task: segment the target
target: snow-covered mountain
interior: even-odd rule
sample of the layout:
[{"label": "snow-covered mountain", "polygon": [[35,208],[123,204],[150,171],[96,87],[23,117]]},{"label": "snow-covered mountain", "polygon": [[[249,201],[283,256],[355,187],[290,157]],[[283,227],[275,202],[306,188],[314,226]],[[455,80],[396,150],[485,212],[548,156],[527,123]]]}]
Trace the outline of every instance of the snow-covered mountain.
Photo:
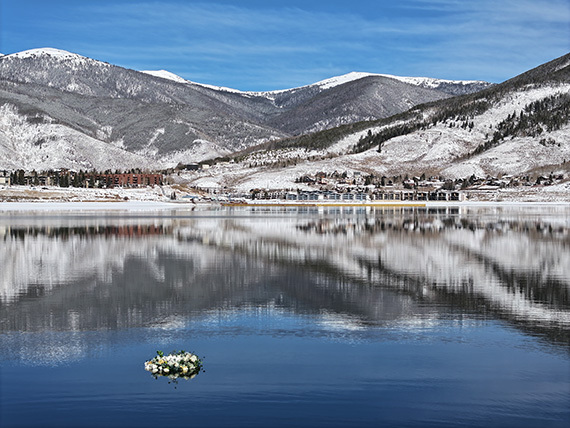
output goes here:
[{"label": "snow-covered mountain", "polygon": [[[57,49],[43,48],[0,56],[0,135],[0,168],[41,169],[63,167],[100,168],[104,165],[146,165],[163,166],[194,162],[242,150],[266,142],[364,120],[378,119],[408,110],[411,106],[449,97],[458,91],[474,91],[490,85],[483,82],[455,82],[395,77],[365,73],[353,73],[302,87],[268,92],[247,92],[191,82],[166,71],[141,72],[127,69]],[[83,141],[87,143],[68,147],[69,141]],[[92,158],[91,146],[96,148],[97,158]]]},{"label": "snow-covered mountain", "polygon": [[[262,149],[216,177],[197,178],[197,183],[246,187],[275,180],[289,188],[300,175],[318,171],[353,170],[383,175],[410,174],[441,174],[449,178],[547,171],[567,171],[570,160],[569,123],[570,59],[567,55],[498,85],[475,81],[455,81],[355,72],[296,88],[264,92],[248,92],[192,82],[165,70],[138,72],[64,51],[46,48],[26,51],[0,57],[0,169],[46,169],[62,167],[90,169],[155,168],[229,155],[258,147]],[[277,168],[279,162],[288,168]]]}]

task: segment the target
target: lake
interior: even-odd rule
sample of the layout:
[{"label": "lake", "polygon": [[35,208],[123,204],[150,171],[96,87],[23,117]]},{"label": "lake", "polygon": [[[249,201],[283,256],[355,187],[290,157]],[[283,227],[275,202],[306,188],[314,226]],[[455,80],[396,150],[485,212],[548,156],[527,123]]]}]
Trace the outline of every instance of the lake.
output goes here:
[{"label": "lake", "polygon": [[[570,425],[570,206],[513,206],[417,208],[371,207],[245,207],[145,212],[112,211],[96,212],[5,212],[0,219],[0,427],[380,427],[565,427]],[[168,353],[175,350],[192,351],[203,359],[205,370],[189,380],[154,377],[143,367],[159,350]]]}]

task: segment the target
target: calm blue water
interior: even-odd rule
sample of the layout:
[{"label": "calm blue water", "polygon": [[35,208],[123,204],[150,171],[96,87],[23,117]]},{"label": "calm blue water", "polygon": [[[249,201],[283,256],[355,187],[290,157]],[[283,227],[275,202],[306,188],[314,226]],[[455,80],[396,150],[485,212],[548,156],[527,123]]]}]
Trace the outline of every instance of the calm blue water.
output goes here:
[{"label": "calm blue water", "polygon": [[[8,214],[0,220],[0,427],[109,427],[204,426],[208,427],[303,426],[564,427],[570,424],[570,207],[463,209],[233,209],[152,213]],[[205,370],[192,380],[174,383],[165,378],[154,379],[142,366],[160,350],[167,352],[183,349],[203,357]]]}]

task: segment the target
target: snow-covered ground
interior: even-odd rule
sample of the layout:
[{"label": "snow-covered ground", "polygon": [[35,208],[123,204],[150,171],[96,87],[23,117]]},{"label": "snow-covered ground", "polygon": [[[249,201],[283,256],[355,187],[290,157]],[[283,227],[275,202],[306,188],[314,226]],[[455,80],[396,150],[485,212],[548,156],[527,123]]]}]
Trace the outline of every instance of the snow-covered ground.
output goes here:
[{"label": "snow-covered ground", "polygon": [[[161,186],[138,188],[123,188],[119,187],[107,189],[73,188],[74,187],[64,188],[52,186],[0,186],[0,211],[19,209],[28,210],[71,209],[135,209],[175,208],[187,203],[192,204],[192,199],[201,195],[177,184]],[[177,199],[172,199],[173,194]]]}]

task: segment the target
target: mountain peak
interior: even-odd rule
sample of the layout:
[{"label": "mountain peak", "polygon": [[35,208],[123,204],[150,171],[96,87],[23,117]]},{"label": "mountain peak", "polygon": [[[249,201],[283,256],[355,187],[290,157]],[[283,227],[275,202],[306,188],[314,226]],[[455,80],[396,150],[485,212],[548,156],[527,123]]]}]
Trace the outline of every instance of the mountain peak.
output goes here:
[{"label": "mountain peak", "polygon": [[49,48],[40,48],[27,50],[8,55],[7,56],[14,58],[20,58],[20,59],[37,57],[42,56],[47,56],[63,60],[79,58],[85,58],[80,55],[76,54],[63,50],[47,47]]},{"label": "mountain peak", "polygon": [[365,77],[374,76],[375,74],[363,72],[356,72],[355,71],[342,75],[333,77],[317,82],[313,85],[321,87],[323,89],[329,89],[342,84],[349,83],[349,82],[361,79]]}]

